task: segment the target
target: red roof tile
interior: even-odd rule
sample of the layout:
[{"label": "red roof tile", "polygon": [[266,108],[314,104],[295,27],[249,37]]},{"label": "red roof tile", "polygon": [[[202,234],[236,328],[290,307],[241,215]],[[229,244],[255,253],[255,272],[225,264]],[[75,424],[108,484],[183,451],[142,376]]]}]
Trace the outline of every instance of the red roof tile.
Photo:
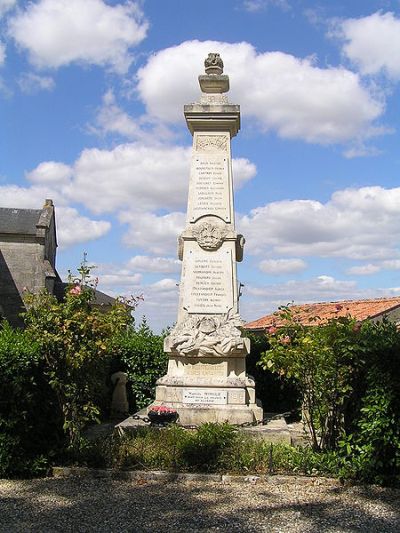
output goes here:
[{"label": "red roof tile", "polygon": [[[352,300],[332,302],[313,303],[300,305],[293,305],[289,307],[303,325],[314,325],[323,323],[332,318],[351,316],[356,319],[361,321],[382,315],[400,306],[400,296],[391,298],[382,298],[366,300]],[[267,328],[272,325],[278,326],[283,325],[282,319],[279,317],[280,311],[274,313],[263,317],[257,320],[245,324],[244,328],[248,330],[262,330]],[[316,316],[318,320],[311,320],[315,318]]]}]

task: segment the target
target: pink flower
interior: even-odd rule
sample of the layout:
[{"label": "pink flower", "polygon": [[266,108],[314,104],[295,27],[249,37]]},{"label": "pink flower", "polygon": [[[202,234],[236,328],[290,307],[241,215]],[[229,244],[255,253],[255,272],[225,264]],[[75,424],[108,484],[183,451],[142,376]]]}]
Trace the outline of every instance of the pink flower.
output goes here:
[{"label": "pink flower", "polygon": [[280,339],[280,343],[286,345],[287,345],[291,343],[291,339],[287,334],[286,336]]},{"label": "pink flower", "polygon": [[278,330],[276,326],[270,326],[267,331],[268,331],[269,336],[270,335],[274,335]]},{"label": "pink flower", "polygon": [[69,293],[75,295],[77,295],[81,294],[82,290],[80,285],[76,284],[73,288],[70,289]]}]

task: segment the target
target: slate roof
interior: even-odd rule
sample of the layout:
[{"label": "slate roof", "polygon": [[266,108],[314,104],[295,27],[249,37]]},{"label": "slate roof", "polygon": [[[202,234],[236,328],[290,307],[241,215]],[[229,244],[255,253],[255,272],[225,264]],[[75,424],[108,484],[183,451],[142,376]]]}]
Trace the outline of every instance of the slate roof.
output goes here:
[{"label": "slate roof", "polygon": [[0,208],[0,233],[7,234],[15,234],[36,235],[37,229],[36,225],[39,221],[42,210],[40,209],[27,209],[5,208]]},{"label": "slate roof", "polygon": [[[369,318],[375,318],[383,315],[400,307],[400,296],[389,298],[381,298],[365,300],[350,300],[331,302],[312,303],[308,304],[290,306],[290,308],[302,325],[316,325],[324,323],[333,318],[351,316],[359,321],[363,321]],[[245,324],[244,328],[248,330],[259,331],[264,330],[273,325],[278,327],[283,325],[283,322],[279,315],[279,310],[274,313],[263,317],[257,320]],[[318,316],[316,321],[311,319]]]}]

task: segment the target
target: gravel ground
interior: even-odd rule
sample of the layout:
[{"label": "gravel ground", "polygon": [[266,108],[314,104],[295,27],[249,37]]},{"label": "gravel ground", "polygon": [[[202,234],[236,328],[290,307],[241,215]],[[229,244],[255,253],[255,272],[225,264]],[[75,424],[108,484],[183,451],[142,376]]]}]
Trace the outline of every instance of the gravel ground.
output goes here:
[{"label": "gravel ground", "polygon": [[198,481],[174,481],[138,479],[130,480],[96,479],[74,477],[70,478],[49,478],[34,480],[0,480],[0,532],[176,532],[233,531],[248,532],[375,532],[400,532],[400,490],[358,486],[341,487],[335,480],[301,478],[273,477],[253,483]]}]

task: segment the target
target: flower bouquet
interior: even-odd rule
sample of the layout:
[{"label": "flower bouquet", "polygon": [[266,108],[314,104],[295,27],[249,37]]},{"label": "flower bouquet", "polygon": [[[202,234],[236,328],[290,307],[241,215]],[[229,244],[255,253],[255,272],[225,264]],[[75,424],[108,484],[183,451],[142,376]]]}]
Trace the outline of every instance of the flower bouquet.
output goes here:
[{"label": "flower bouquet", "polygon": [[148,412],[148,417],[150,421],[152,426],[162,427],[168,424],[175,422],[178,418],[178,414],[176,410],[171,408],[165,407],[167,406],[152,406]]}]

